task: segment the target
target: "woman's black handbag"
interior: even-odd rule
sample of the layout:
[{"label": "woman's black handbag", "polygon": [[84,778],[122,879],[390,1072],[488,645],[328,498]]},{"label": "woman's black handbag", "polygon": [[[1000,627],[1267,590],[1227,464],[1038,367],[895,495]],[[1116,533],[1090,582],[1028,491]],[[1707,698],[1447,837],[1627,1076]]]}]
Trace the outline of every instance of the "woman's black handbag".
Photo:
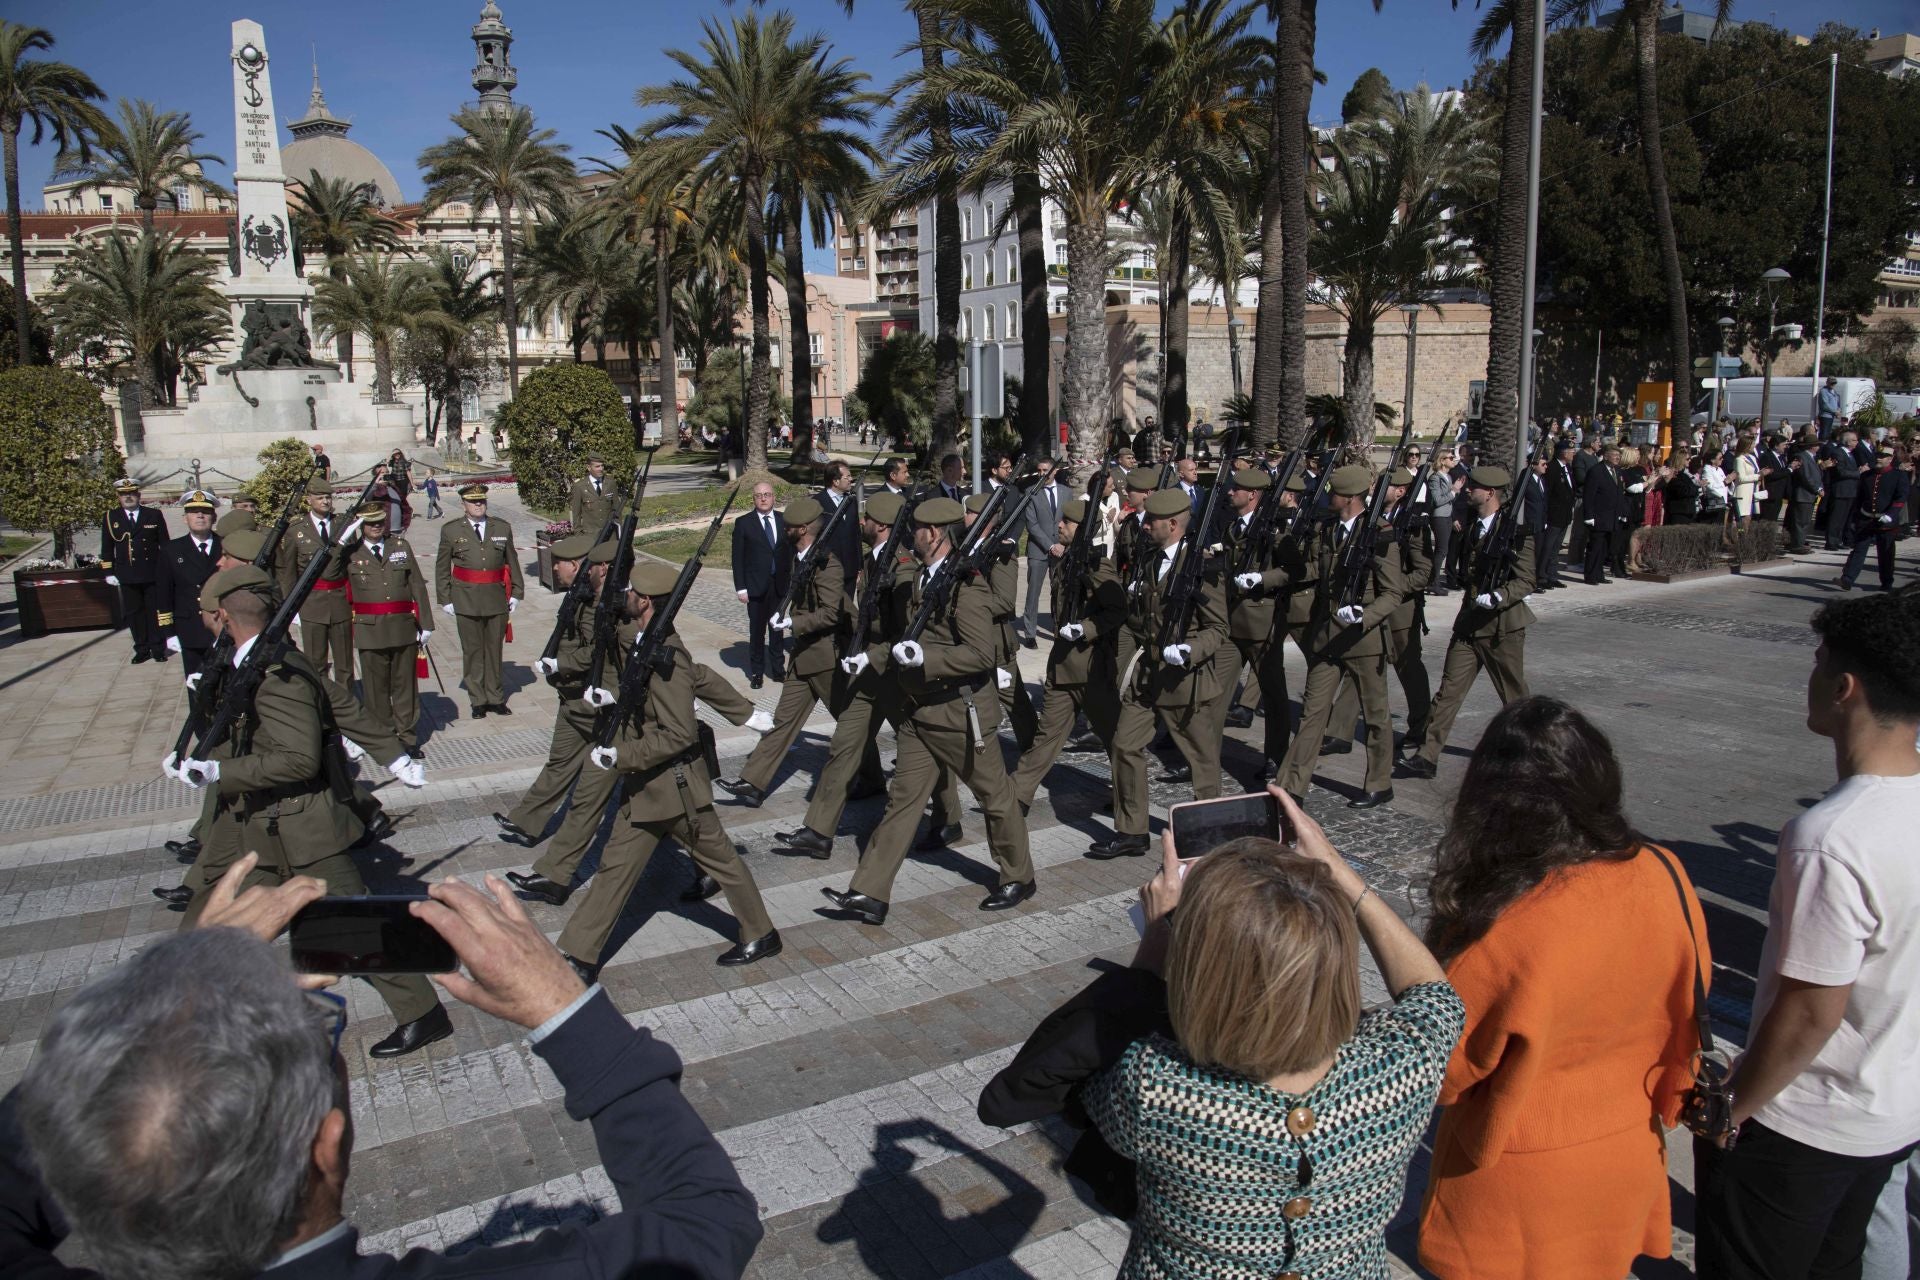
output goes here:
[{"label": "woman's black handbag", "polygon": [[1732,1118],[1734,1094],[1731,1084],[1732,1066],[1730,1055],[1716,1046],[1711,1030],[1711,1018],[1690,908],[1677,871],[1663,854],[1655,850],[1654,855],[1673,880],[1695,952],[1693,1005],[1699,1046],[1689,1063],[1693,1081],[1683,1096],[1680,1120],[1696,1136],[1721,1144],[1724,1149],[1733,1149],[1739,1131]]}]

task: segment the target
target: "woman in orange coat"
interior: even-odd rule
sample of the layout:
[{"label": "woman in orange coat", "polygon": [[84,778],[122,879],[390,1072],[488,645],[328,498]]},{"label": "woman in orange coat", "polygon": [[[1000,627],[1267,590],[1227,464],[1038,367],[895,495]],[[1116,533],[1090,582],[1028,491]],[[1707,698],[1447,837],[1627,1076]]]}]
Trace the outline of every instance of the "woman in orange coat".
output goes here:
[{"label": "woman in orange coat", "polygon": [[1676,858],[1640,838],[1621,811],[1621,771],[1606,737],[1581,714],[1553,698],[1533,697],[1510,704],[1490,723],[1474,754],[1436,863],[1428,941],[1467,1006],[1468,1026],[1449,1064],[1420,1232],[1420,1262],[1442,1277],[1620,1280],[1638,1255],[1670,1257],[1671,1218],[1663,1128],[1675,1123],[1694,1048],[1694,975],[1711,973],[1701,908]]}]

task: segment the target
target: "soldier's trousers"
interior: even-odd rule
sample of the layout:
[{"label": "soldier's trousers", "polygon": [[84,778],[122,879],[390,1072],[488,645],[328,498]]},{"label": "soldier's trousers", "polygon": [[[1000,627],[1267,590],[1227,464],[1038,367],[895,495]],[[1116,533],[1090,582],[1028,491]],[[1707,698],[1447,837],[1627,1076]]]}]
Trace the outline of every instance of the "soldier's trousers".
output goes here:
[{"label": "soldier's trousers", "polygon": [[[1403,745],[1408,749],[1416,749],[1424,740],[1432,703],[1431,684],[1424,665],[1418,627],[1393,630],[1391,637],[1391,668],[1398,678],[1407,709],[1407,727]],[[1331,716],[1329,732],[1336,737],[1346,737],[1351,733],[1361,706],[1357,683],[1344,678]],[[1376,729],[1391,739],[1390,722]],[[1372,722],[1368,721],[1370,737],[1376,730]]]},{"label": "soldier's trousers", "polygon": [[302,621],[299,628],[300,650],[319,673],[330,677],[344,686],[350,686],[353,678],[353,651],[350,626],[348,622],[330,623]]},{"label": "soldier's trousers", "polygon": [[[983,742],[976,747],[969,728],[936,729],[910,720],[898,726],[898,753],[885,813],[867,845],[850,889],[886,903],[929,799],[944,778],[965,782],[984,810],[989,847],[1000,872],[998,884],[1023,883],[1033,880],[1027,825],[1020,814],[996,736],[982,726]],[[958,805],[948,811],[949,821],[958,821]]]},{"label": "soldier's trousers", "polygon": [[1525,629],[1486,639],[1453,637],[1447,649],[1439,688],[1418,758],[1437,765],[1454,721],[1479,671],[1486,670],[1503,705],[1529,695],[1524,666]]},{"label": "soldier's trousers", "polygon": [[1030,806],[1040,783],[1054,763],[1071,733],[1078,715],[1084,712],[1094,733],[1103,741],[1111,743],[1115,729],[1116,710],[1109,683],[1101,685],[1046,686],[1034,744],[1023,751],[1012,781],[1016,799]]},{"label": "soldier's trousers", "polygon": [[[599,768],[586,759],[593,744],[587,740],[583,754],[584,763],[575,776],[565,816],[546,851],[533,865],[533,871],[563,885],[570,882],[599,830],[609,805],[614,802],[622,775],[618,770]],[[585,733],[591,735],[591,725]]]},{"label": "soldier's trousers", "polygon": [[[1155,736],[1156,710],[1127,696],[1120,703],[1110,756],[1113,781],[1116,836],[1144,835],[1148,832],[1150,803],[1147,778],[1147,748]],[[1215,719],[1217,703],[1158,708],[1158,715],[1192,771],[1194,799],[1210,799],[1220,795],[1220,741]]]},{"label": "soldier's trousers", "polygon": [[[1225,683],[1229,693],[1228,706],[1265,707],[1264,750],[1269,759],[1277,761],[1284,757],[1291,737],[1291,714],[1284,659],[1284,629],[1277,629],[1267,637],[1249,638],[1232,637],[1232,644],[1238,661],[1231,660],[1234,670],[1226,675]],[[1242,664],[1250,668],[1250,675],[1245,688],[1237,698],[1231,693]]]},{"label": "soldier's trousers", "polygon": [[832,713],[838,714],[845,696],[844,681],[837,681],[838,666],[804,677],[790,667],[773,715],[774,725],[771,731],[761,737],[740,771],[739,778],[763,791],[768,790],[775,774],[793,746],[816,704],[825,704]]},{"label": "soldier's trousers", "polygon": [[[856,777],[877,784],[881,775],[876,739],[883,718],[894,723],[897,736],[904,722],[891,712],[881,711],[871,693],[855,693],[840,714],[830,743],[828,758],[819,775],[803,824],[809,829],[831,839],[835,834]],[[941,825],[959,821],[961,811],[955,782],[950,774],[943,776],[937,785],[935,816]]]},{"label": "soldier's trousers", "polygon": [[546,762],[522,799],[507,816],[515,826],[535,837],[540,837],[587,765],[597,713],[577,699],[562,693]]},{"label": "soldier's trousers", "polygon": [[416,671],[418,648],[410,644],[402,647],[359,650],[363,703],[373,718],[395,735],[410,754],[419,744],[416,731],[419,712],[419,698]]},{"label": "soldier's trousers", "polygon": [[[343,850],[304,866],[270,865],[265,850],[260,862],[244,879],[241,889],[258,885],[271,888],[295,874],[315,876],[325,883],[328,896],[359,896],[368,892],[359,869],[348,852]],[[378,993],[399,1024],[411,1022],[430,1012],[439,1002],[431,983],[423,975],[369,976],[362,978]],[[211,889],[241,852],[232,841],[227,854],[217,865],[196,866],[202,873],[180,927],[187,930],[197,923]]]},{"label": "soldier's trousers", "polygon": [[999,699],[1004,717],[1010,719],[1016,740],[1022,752],[1030,751],[1038,730],[1038,718],[1016,660],[1010,658],[998,669],[1007,673],[1010,683],[999,689]]},{"label": "soldier's trousers", "polygon": [[503,613],[483,616],[455,615],[462,652],[464,682],[471,703],[476,706],[504,705],[505,701],[502,667],[505,628],[508,615]]},{"label": "soldier's trousers", "polygon": [[589,963],[600,963],[603,949],[655,849],[663,839],[672,838],[686,849],[697,866],[721,885],[740,930],[740,942],[761,938],[774,929],[753,877],[740,858],[713,808],[703,807],[666,819],[636,821],[624,805],[603,852],[600,867],[556,943],[565,954]]},{"label": "soldier's trousers", "polygon": [[[1302,723],[1282,766],[1279,778],[1280,785],[1295,796],[1304,796],[1311,782],[1315,762],[1343,681],[1351,680],[1356,685],[1361,710],[1369,726],[1365,788],[1369,792],[1390,789],[1392,774],[1392,739],[1383,654],[1363,657],[1324,657],[1309,667],[1303,698]],[[1351,731],[1352,719],[1341,722]]]},{"label": "soldier's trousers", "polygon": [[153,583],[137,584],[122,580],[119,587],[123,619],[128,629],[134,654],[165,655],[167,651],[157,620],[156,605],[156,587]]}]

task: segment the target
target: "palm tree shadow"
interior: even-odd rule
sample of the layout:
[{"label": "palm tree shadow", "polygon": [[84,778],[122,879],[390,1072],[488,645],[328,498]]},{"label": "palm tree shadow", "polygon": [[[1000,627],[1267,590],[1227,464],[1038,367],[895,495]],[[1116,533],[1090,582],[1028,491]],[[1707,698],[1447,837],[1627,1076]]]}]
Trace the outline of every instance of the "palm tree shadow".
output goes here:
[{"label": "palm tree shadow", "polygon": [[[817,1228],[816,1239],[827,1244],[853,1243],[867,1272],[891,1280],[908,1280],[949,1274],[991,1260],[1001,1260],[1004,1277],[1030,1277],[1030,1273],[1011,1262],[1011,1255],[1027,1237],[1047,1205],[1043,1190],[1006,1164],[928,1119],[880,1122],[874,1129],[873,1164],[860,1175],[860,1183]],[[931,1164],[945,1163],[948,1154],[973,1163],[991,1180],[948,1194],[961,1209],[982,1205],[959,1216],[950,1216],[929,1178]],[[995,1182],[1005,1193],[987,1203]]]}]

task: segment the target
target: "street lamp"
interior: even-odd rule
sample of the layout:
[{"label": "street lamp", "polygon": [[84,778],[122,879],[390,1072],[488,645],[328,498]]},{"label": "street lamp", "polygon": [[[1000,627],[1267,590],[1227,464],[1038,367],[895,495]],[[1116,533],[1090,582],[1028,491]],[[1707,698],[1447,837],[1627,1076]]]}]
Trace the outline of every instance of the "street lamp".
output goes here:
[{"label": "street lamp", "polygon": [[1398,307],[1405,317],[1408,349],[1406,363],[1405,388],[1403,399],[1402,414],[1403,429],[1411,424],[1415,383],[1415,363],[1417,348],[1417,320],[1422,307],[1416,303],[1406,303]]},{"label": "street lamp", "polygon": [[1228,331],[1230,354],[1231,375],[1234,394],[1238,399],[1243,393],[1242,388],[1243,384],[1240,341],[1241,333],[1245,326],[1243,320],[1236,315],[1228,318]]},{"label": "street lamp", "polygon": [[[1711,372],[1713,377],[1711,422],[1717,421],[1720,413],[1720,395],[1724,379],[1721,375],[1720,361],[1728,345],[1730,334],[1736,323],[1732,317],[1723,316],[1716,322],[1720,330],[1720,340],[1714,354]],[[1763,432],[1765,424],[1763,419],[1761,425]]]},{"label": "street lamp", "polygon": [[1050,446],[1057,440],[1063,416],[1064,399],[1063,374],[1066,339],[1065,335],[1056,333],[1050,336],[1049,344],[1050,368],[1052,373],[1051,386],[1054,407]]},{"label": "street lamp", "polygon": [[1527,440],[1528,450],[1526,456],[1530,456],[1531,442],[1528,438],[1534,428],[1533,418],[1538,417],[1538,392],[1537,388],[1538,362],[1538,345],[1545,335],[1543,330],[1537,327],[1532,329],[1530,334],[1531,346],[1529,366],[1529,420],[1521,423],[1521,433],[1523,440]]},{"label": "street lamp", "polygon": [[1772,369],[1774,356],[1778,298],[1780,290],[1791,283],[1791,275],[1783,269],[1776,267],[1762,274],[1763,287],[1769,304],[1769,322],[1764,349],[1763,389],[1759,420],[1759,431],[1764,434],[1769,417]]}]

